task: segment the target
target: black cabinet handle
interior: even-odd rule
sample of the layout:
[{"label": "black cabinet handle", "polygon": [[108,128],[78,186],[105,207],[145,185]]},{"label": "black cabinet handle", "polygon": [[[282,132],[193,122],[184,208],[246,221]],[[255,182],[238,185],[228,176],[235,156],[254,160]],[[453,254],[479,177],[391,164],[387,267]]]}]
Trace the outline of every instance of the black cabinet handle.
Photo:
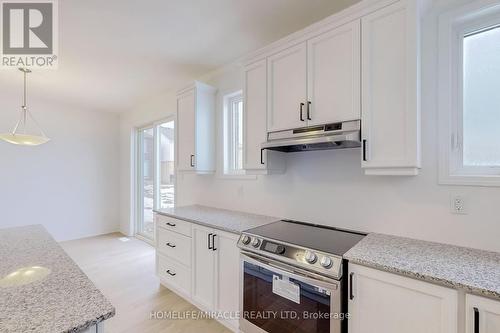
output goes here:
[{"label": "black cabinet handle", "polygon": [[263,153],[264,149],[261,149],[260,156],[260,162],[263,166],[265,164],[263,158]]},{"label": "black cabinet handle", "polygon": [[353,300],[354,299],[353,288],[353,278],[354,274],[352,271],[349,276],[349,282],[350,286],[349,291],[349,296],[350,300]]},{"label": "black cabinet handle", "polygon": [[167,242],[166,245],[172,248],[175,248],[177,246],[172,244],[168,242]]},{"label": "black cabinet handle", "polygon": [[215,237],[217,236],[216,234],[212,234],[212,250],[215,251],[218,249],[215,247]]},{"label": "black cabinet handle", "polygon": [[175,276],[176,274],[177,273],[173,273],[169,270],[168,270],[165,272],[172,276]]},{"label": "black cabinet handle", "polygon": [[169,226],[174,227],[177,225],[169,222],[165,223]]},{"label": "black cabinet handle", "polygon": [[367,140],[365,139],[364,138],[362,142],[363,156],[363,161],[367,161]]},{"label": "black cabinet handle", "polygon": [[192,167],[196,166],[194,164],[194,155],[190,155],[190,166]]},{"label": "black cabinet handle", "polygon": [[213,246],[211,244],[211,239],[213,234],[211,233],[209,233],[207,238],[208,240],[208,249],[213,249]]},{"label": "black cabinet handle", "polygon": [[307,118],[308,120],[312,120],[311,116],[310,115],[310,109],[311,103],[309,100],[307,103]]},{"label": "black cabinet handle", "polygon": [[301,121],[305,121],[303,117],[303,111],[304,103],[300,103],[300,119]]},{"label": "black cabinet handle", "polygon": [[480,329],[479,324],[480,324],[479,317],[480,316],[479,309],[475,307],[474,308],[474,333],[480,333]]}]

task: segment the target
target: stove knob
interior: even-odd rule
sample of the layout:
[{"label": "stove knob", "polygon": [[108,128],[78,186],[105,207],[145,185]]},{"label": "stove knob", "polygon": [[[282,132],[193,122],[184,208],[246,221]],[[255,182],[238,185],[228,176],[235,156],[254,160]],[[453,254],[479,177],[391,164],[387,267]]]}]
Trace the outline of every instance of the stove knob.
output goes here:
[{"label": "stove knob", "polygon": [[251,238],[249,236],[245,235],[242,238],[242,242],[245,246],[246,245],[250,244]]},{"label": "stove knob", "polygon": [[254,238],[252,242],[252,246],[256,248],[258,248],[261,243],[260,239],[256,238]]},{"label": "stove knob", "polygon": [[306,261],[311,264],[314,264],[317,260],[317,255],[313,252],[309,251],[306,251],[304,256]]},{"label": "stove knob", "polygon": [[332,267],[333,266],[333,262],[331,258],[326,256],[323,256],[320,261],[320,265],[325,268],[328,269]]}]

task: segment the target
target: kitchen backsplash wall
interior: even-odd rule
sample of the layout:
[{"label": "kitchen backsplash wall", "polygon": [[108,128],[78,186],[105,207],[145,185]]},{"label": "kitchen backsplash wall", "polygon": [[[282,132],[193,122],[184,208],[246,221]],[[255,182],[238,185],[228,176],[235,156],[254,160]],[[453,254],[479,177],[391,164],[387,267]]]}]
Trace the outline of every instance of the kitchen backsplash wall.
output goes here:
[{"label": "kitchen backsplash wall", "polygon": [[[422,72],[422,145],[423,167],[418,177],[403,177],[365,176],[360,168],[360,150],[351,150],[293,153],[287,155],[287,172],[282,175],[260,176],[255,180],[224,179],[220,174],[213,176],[179,175],[177,187],[177,201],[179,205],[195,203],[301,220],[309,222],[367,231],[392,234],[489,250],[500,251],[500,216],[496,209],[500,203],[500,187],[471,187],[438,185],[437,167],[437,76],[437,15],[444,8],[460,1],[439,1],[425,17],[423,37]],[[168,93],[122,116],[121,139],[122,143],[122,163],[131,163],[130,147],[130,135],[133,127],[164,117],[175,112],[175,93]],[[221,151],[221,102],[223,94],[242,89],[242,71],[236,66],[230,66],[201,80],[220,88],[217,99],[218,125],[218,158],[220,171]],[[122,232],[131,233],[132,192],[130,188],[131,168],[122,172]],[[455,215],[450,213],[450,198],[452,194],[464,195],[468,215]]]}]

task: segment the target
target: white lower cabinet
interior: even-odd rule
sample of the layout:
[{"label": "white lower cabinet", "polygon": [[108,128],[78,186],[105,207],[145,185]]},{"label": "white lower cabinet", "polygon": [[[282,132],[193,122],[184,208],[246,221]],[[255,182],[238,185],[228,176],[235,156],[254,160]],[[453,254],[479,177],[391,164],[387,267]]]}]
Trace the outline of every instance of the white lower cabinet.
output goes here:
[{"label": "white lower cabinet", "polygon": [[500,301],[495,301],[487,298],[471,295],[466,295],[466,333],[496,333],[500,332]]},{"label": "white lower cabinet", "polygon": [[455,290],[381,271],[349,263],[352,284],[349,297],[349,333],[457,333],[458,311],[457,313],[458,292]]},{"label": "white lower cabinet", "polygon": [[228,317],[219,321],[232,330],[238,331],[238,320],[231,318],[235,315],[239,308],[239,250],[236,245],[238,237],[237,235],[197,225],[193,225],[193,288],[192,299],[194,304],[198,306],[203,310],[214,311],[218,311]]},{"label": "white lower cabinet", "polygon": [[161,283],[204,311],[217,311],[225,316],[218,318],[221,323],[233,331],[237,332],[239,327],[238,319],[234,319],[239,309],[239,250],[237,246],[238,235],[199,225],[173,218],[156,214],[157,223],[156,264],[156,271]]}]

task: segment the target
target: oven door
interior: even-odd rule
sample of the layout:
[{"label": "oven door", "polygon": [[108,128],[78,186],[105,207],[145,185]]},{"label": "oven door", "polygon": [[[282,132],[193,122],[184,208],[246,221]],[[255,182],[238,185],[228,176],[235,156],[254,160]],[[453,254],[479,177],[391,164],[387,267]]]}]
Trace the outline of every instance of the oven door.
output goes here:
[{"label": "oven door", "polygon": [[241,253],[241,279],[240,330],[245,333],[337,333],[341,333],[341,293],[340,282],[308,272],[280,262],[245,252]]}]

